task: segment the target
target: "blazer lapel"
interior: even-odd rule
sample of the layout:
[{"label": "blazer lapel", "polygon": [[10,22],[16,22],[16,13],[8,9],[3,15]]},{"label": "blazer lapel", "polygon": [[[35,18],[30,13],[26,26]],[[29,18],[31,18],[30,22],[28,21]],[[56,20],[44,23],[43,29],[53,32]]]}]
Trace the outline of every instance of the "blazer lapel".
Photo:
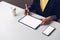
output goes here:
[{"label": "blazer lapel", "polygon": [[[55,1],[53,0],[49,0],[45,8],[44,12],[42,12],[41,7],[40,8],[41,12],[44,13],[48,11],[49,11],[50,7],[52,7],[52,5],[53,5]],[[40,1],[39,2],[40,4]]]}]

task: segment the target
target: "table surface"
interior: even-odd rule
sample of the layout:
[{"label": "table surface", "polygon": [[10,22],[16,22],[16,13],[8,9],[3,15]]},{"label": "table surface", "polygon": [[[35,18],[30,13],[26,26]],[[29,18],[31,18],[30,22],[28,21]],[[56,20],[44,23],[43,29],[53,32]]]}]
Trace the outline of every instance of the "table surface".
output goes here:
[{"label": "table surface", "polygon": [[[23,9],[19,7],[17,7],[13,5],[3,1],[1,1],[0,4],[0,40],[60,40],[60,31],[59,33],[60,29],[60,23],[58,23],[54,21],[51,23],[50,26],[55,27],[57,29],[49,36],[47,36],[41,33],[49,26],[49,25],[45,25],[41,26],[36,30],[33,30],[33,29],[26,26],[18,22],[18,20],[24,16],[23,12],[24,14],[24,9]],[[31,17],[32,16],[39,18],[45,18],[36,14],[32,13]],[[12,10],[13,12],[13,8],[17,8],[16,9],[17,16],[14,16]]]}]

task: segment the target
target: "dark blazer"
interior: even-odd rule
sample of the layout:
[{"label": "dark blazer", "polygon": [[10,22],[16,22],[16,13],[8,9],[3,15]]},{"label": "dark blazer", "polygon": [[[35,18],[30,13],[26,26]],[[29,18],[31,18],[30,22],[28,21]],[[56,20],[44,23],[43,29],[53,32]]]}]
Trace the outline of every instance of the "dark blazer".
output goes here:
[{"label": "dark blazer", "polygon": [[35,10],[36,14],[38,14],[45,17],[56,15],[58,18],[56,19],[59,19],[60,17],[60,0],[49,0],[49,1],[43,13],[40,6],[40,0],[34,0],[33,3],[29,9],[31,11]]}]

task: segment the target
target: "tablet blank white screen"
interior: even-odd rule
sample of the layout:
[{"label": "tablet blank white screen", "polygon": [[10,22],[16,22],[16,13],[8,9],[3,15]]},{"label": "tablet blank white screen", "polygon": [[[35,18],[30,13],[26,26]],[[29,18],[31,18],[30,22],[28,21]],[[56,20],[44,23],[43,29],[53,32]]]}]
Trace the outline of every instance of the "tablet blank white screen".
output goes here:
[{"label": "tablet blank white screen", "polygon": [[27,15],[22,19],[19,21],[33,28],[35,28],[42,23],[42,21],[35,18],[28,15]]}]

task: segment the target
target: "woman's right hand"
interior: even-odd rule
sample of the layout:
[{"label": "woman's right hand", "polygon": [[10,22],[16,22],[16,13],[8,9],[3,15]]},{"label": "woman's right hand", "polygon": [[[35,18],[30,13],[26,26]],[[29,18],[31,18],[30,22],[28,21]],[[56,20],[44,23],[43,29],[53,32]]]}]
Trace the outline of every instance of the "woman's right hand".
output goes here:
[{"label": "woman's right hand", "polygon": [[25,13],[23,14],[28,15],[29,14],[29,10],[27,6],[27,4],[25,4]]},{"label": "woman's right hand", "polygon": [[24,15],[28,15],[28,13],[29,11],[25,9],[24,14]]}]

